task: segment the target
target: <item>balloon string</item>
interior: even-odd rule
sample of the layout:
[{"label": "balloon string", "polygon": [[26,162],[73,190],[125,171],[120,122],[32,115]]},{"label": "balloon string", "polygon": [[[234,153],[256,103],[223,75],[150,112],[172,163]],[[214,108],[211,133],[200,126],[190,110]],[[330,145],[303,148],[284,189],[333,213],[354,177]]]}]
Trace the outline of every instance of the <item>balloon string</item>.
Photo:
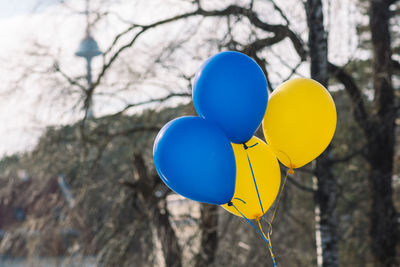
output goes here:
[{"label": "balloon string", "polygon": [[274,211],[270,221],[269,221],[266,219],[265,219],[268,224],[268,231],[266,236],[261,226],[260,221],[261,217],[257,218],[258,225],[261,231],[265,238],[269,240],[270,247],[269,245],[269,247],[271,255],[274,259],[274,255],[272,249],[272,244],[270,235],[272,234],[272,224],[276,214],[276,212],[278,208],[281,196],[285,186],[287,180],[288,174],[290,174],[294,173],[293,169],[289,169],[286,174],[284,181],[284,182],[280,191]]},{"label": "balloon string", "polygon": [[[288,174],[293,174],[294,172],[292,168],[289,169],[286,174],[285,177],[282,187],[279,193],[278,197],[273,214],[270,221],[268,221],[266,217],[266,213],[264,213],[264,211],[261,199],[255,177],[251,162],[248,154],[247,150],[246,153],[253,180],[254,184],[257,194],[262,213],[263,214],[259,217],[257,219],[258,224],[261,231],[261,235],[268,241],[269,248],[271,255],[275,265],[275,258],[272,249],[272,244],[270,236],[272,233],[272,223],[275,217],[277,210],[279,206],[280,200],[287,180]],[[264,215],[264,218],[268,224],[268,231],[266,236],[261,226],[260,220]],[[245,149],[246,150],[250,148],[243,144]],[[250,147],[257,145],[257,143],[254,145]],[[290,157],[289,159],[290,163],[291,163]]]},{"label": "balloon string", "polygon": [[257,194],[259,202],[261,208],[262,214],[260,217],[264,216],[265,222],[266,220],[269,225],[269,227],[267,228],[271,229],[267,232],[269,233],[272,231],[272,227],[271,223],[267,220],[266,213],[264,211],[261,198],[259,193],[258,188],[255,177],[252,166],[249,156],[246,150],[246,153],[249,165],[252,175],[253,181]]},{"label": "balloon string", "polygon": [[247,203],[243,200],[239,198],[234,198],[232,199],[236,199],[244,203],[245,204]]},{"label": "balloon string", "polygon": [[271,218],[270,222],[268,222],[270,227],[270,231],[272,234],[272,223],[275,217],[277,209],[278,209],[280,200],[282,195],[283,190],[284,190],[288,175],[289,174],[293,174],[294,172],[292,168],[290,168],[286,173],[286,175],[284,181],[284,182],[280,191],[278,197],[273,214]]},{"label": "balloon string", "polygon": [[[230,203],[229,201],[228,206],[233,206],[238,213],[255,229],[258,234],[262,236],[265,241],[267,242],[269,250],[270,250],[271,256],[273,263],[274,267],[278,267],[277,266],[274,255],[272,251],[272,248],[270,242],[266,237],[265,234],[261,233],[253,223],[241,212],[239,210],[231,201]],[[262,229],[261,230],[262,232]]]},{"label": "balloon string", "polygon": [[247,150],[249,148],[251,148],[257,145],[259,144],[257,143],[256,143],[250,146],[248,146],[244,143],[243,142],[244,149]]},{"label": "balloon string", "polygon": [[292,163],[291,159],[284,151],[280,150],[278,151],[285,155],[288,159],[290,163],[289,168],[289,174],[294,174],[294,172],[293,168],[295,168],[295,167]]},{"label": "balloon string", "polygon": [[261,208],[262,214],[261,216],[265,215],[261,199],[257,185],[253,169],[251,163],[249,156],[246,150],[246,154],[250,168],[253,180],[257,194],[259,202]]},{"label": "balloon string", "polygon": [[[259,192],[257,184],[252,166],[247,150],[246,153],[248,161],[252,176],[254,185],[256,190],[260,206],[261,207],[262,215],[256,219],[258,223],[259,227],[261,231],[261,234],[265,240],[267,240],[270,253],[274,263],[274,266],[276,266],[276,264],[274,254],[272,250],[272,243],[270,237],[270,231],[268,231],[268,236],[265,235],[262,229],[260,222],[260,219],[263,215],[265,219],[268,222],[266,218],[266,214],[264,211],[261,198]],[[248,147],[247,147],[244,143],[244,147],[246,151]],[[272,225],[269,223],[270,226],[269,229],[272,229]],[[258,144],[257,142],[255,145],[249,147],[252,147]]]},{"label": "balloon string", "polygon": [[271,256],[274,260],[275,257],[274,254],[272,250],[272,242],[270,237],[270,233],[268,230],[267,234],[267,236],[264,232],[261,225],[260,220],[261,217],[256,219],[258,223],[259,228],[262,234],[269,242],[269,249]]}]

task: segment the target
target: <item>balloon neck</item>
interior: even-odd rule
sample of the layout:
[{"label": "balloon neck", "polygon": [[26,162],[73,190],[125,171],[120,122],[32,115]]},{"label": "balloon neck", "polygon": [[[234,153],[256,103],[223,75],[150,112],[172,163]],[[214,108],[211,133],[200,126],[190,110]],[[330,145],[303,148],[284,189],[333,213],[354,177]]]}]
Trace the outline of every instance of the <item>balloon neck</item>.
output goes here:
[{"label": "balloon neck", "polygon": [[293,175],[294,173],[294,171],[291,167],[288,171],[288,174]]},{"label": "balloon neck", "polygon": [[231,201],[226,204],[229,206],[233,206],[233,203]]}]

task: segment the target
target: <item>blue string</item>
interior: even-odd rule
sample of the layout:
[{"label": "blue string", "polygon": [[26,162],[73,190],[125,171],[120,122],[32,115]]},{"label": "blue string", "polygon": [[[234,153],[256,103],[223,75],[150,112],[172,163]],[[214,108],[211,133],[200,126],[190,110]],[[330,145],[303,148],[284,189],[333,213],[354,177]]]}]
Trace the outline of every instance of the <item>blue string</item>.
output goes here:
[{"label": "blue string", "polygon": [[[246,154],[251,172],[254,184],[257,194],[258,198],[262,213],[261,218],[264,217],[265,221],[268,222],[266,215],[266,214],[264,211],[261,199],[256,181],[254,173],[250,159],[248,154],[247,151],[246,152]],[[272,250],[272,248],[267,240],[270,249],[271,251],[271,256],[274,262],[274,266],[276,266],[275,260],[274,257]],[[244,149],[247,150],[247,149],[255,146],[259,143],[256,143],[253,145],[249,147],[244,143],[243,142]],[[258,232],[258,233],[262,235],[265,240],[267,238],[259,232]],[[270,228],[269,226],[269,230],[270,232]],[[269,224],[270,226],[270,223]]]},{"label": "blue string", "polygon": [[244,149],[247,150],[249,148],[251,148],[257,145],[259,144],[257,143],[256,143],[250,146],[248,146],[244,143],[243,142]]},{"label": "blue string", "polygon": [[[253,180],[256,190],[258,198],[262,213],[262,216],[260,217],[264,216],[264,219],[268,222],[266,215],[264,211],[260,195],[258,189],[254,173],[247,151],[246,152],[246,154],[250,168],[252,175]],[[243,145],[244,145],[245,150],[247,150],[247,149],[255,146],[259,143],[256,143],[253,145],[249,147],[244,143]]]},{"label": "blue string", "polygon": [[265,217],[265,215],[262,203],[258,189],[255,177],[251,163],[248,155],[246,151],[246,153],[247,157],[250,168],[252,175],[253,180],[256,190],[258,198],[262,213],[262,217],[264,215]]},{"label": "blue string", "polygon": [[239,198],[233,198],[236,199],[244,203],[245,204],[247,203],[243,200]]},{"label": "blue string", "polygon": [[[272,248],[269,241],[268,240],[256,227],[245,215],[241,213],[235,205],[231,202],[230,203],[229,201],[228,206],[233,206],[240,215],[253,227],[256,231],[267,243],[270,249],[272,250]],[[275,258],[272,254],[271,256],[274,266],[275,267],[277,267],[276,263]]]}]

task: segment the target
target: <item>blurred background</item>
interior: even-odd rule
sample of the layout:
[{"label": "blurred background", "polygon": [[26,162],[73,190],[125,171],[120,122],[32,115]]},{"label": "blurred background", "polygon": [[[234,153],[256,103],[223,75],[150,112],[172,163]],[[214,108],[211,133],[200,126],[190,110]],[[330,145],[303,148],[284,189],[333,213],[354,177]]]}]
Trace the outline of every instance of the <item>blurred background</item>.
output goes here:
[{"label": "blurred background", "polygon": [[192,80],[196,71],[207,58],[220,51],[235,50],[249,55],[260,65],[266,76],[271,91],[284,81],[296,77],[311,77],[327,87],[336,101],[338,124],[332,144],[319,158],[289,176],[275,219],[271,238],[278,266],[364,266],[377,267],[400,266],[400,152],[398,142],[400,70],[400,0],[160,0],[0,0],[0,266],[262,266],[273,266],[266,244],[243,219],[232,215],[221,208],[184,199],[168,189],[155,172],[152,157],[152,147],[156,134],[167,121],[179,116],[196,114],[191,101]]}]

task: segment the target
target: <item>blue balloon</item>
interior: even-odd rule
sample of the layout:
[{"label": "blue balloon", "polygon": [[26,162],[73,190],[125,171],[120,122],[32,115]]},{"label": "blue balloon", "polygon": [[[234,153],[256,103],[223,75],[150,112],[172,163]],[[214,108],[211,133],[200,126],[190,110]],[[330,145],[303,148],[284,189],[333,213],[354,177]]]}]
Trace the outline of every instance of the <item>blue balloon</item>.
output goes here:
[{"label": "blue balloon", "polygon": [[181,195],[196,201],[220,205],[227,203],[231,200],[234,194],[236,175],[236,164],[233,149],[229,140],[221,130],[213,124],[199,117],[181,117],[171,121],[164,126],[158,134],[155,140],[153,150],[153,158],[156,170],[161,178],[167,186],[177,193]]},{"label": "blue balloon", "polygon": [[231,51],[225,51],[217,54],[208,59],[201,67],[196,74],[193,86],[193,101],[197,112],[200,116],[217,124],[225,133],[232,142],[237,143],[243,143],[247,141],[252,137],[259,126],[264,116],[266,110],[268,99],[267,81],[263,72],[254,60],[242,53]]}]

